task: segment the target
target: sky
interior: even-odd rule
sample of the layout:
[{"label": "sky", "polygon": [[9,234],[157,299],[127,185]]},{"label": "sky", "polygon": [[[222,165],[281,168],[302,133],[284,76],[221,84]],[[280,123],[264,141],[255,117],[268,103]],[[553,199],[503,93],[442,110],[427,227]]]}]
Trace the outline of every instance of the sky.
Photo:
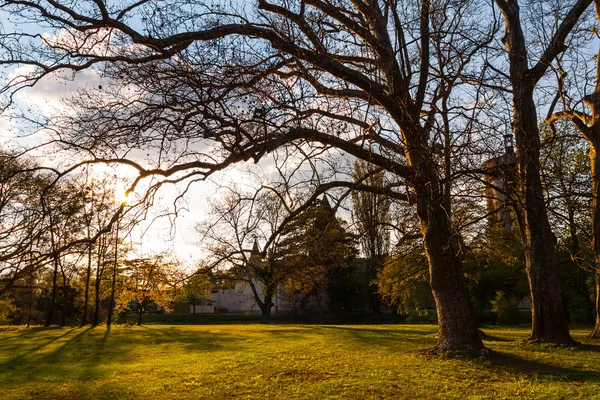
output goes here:
[{"label": "sky", "polygon": [[[182,191],[182,185],[164,185],[158,193],[154,205],[150,210],[145,221],[141,221],[130,233],[127,239],[132,247],[132,256],[143,256],[157,252],[172,249],[180,260],[188,269],[192,269],[205,257],[206,253],[195,226],[208,218],[207,212],[210,201],[218,198],[218,187],[234,185],[241,187],[251,187],[255,185],[247,170],[250,167],[255,174],[267,174],[273,171],[273,161],[265,158],[257,166],[252,163],[234,165],[223,172],[216,173],[207,181],[194,183],[184,197],[178,204],[178,214],[175,220],[172,215],[161,216],[174,212],[173,202]],[[18,92],[15,98],[20,109],[32,109],[31,113],[49,117],[56,113],[71,113],[63,101],[77,94],[78,90],[85,87],[94,87],[107,84],[95,70],[86,70],[79,73],[72,79],[60,79],[56,77],[46,77],[33,87]],[[30,136],[27,128],[21,132],[23,127],[9,112],[0,116],[0,143],[11,149],[34,146],[47,140],[48,136],[40,132]],[[125,182],[136,177],[135,171],[123,166],[115,168],[104,166],[95,166],[94,170],[98,177],[105,175],[118,176],[116,185],[117,197],[115,203],[122,202],[125,190],[130,186]],[[62,169],[77,161],[65,158],[49,158],[47,149],[41,149],[30,153],[41,165],[55,167]],[[133,199],[144,194],[143,183],[129,197]],[[130,159],[143,163],[145,154],[135,154]]]}]

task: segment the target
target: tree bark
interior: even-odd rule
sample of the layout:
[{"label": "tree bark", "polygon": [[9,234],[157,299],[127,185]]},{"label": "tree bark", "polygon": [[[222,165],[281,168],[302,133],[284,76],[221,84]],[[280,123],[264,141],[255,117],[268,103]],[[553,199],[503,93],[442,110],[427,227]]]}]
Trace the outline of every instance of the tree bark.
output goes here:
[{"label": "tree bark", "polygon": [[588,337],[591,339],[600,339],[600,271],[596,271],[594,274],[595,288],[595,295],[596,293],[595,302],[595,325],[593,330]]},{"label": "tree bark", "polygon": [[96,269],[95,285],[94,286],[95,290],[94,297],[94,312],[92,324],[93,326],[97,326],[99,324],[100,302],[100,295],[102,272],[102,250],[104,246],[104,241],[103,237],[100,237],[98,247]]},{"label": "tree bark", "polygon": [[268,324],[270,323],[271,311],[273,305],[271,301],[267,299],[266,298],[264,304],[260,306],[262,314],[261,315],[260,323],[263,324]]},{"label": "tree bark", "polygon": [[463,273],[458,237],[458,233],[452,231],[448,205],[444,205],[444,196],[440,196],[439,186],[430,178],[425,180],[425,185],[415,185],[417,196],[417,211],[419,219],[429,266],[431,289],[435,300],[438,320],[438,342],[433,351],[461,351],[487,353],[480,336],[475,312],[469,297]]},{"label": "tree bark", "polygon": [[[88,245],[88,260],[86,273],[85,286],[84,303],[84,307],[80,327],[82,327],[86,324],[87,320],[88,309],[89,303],[89,289],[91,276],[92,254],[92,245],[90,242]],[[89,238],[89,231],[88,236]]]},{"label": "tree bark", "polygon": [[26,327],[29,328],[30,326],[32,315],[33,295],[33,270],[31,270],[30,273],[29,279],[29,283],[28,310]]},{"label": "tree bark", "polygon": [[66,326],[66,319],[68,311],[68,293],[67,280],[64,271],[60,274],[62,274],[62,283],[63,281],[62,288],[63,297],[62,302],[62,308],[60,326]]},{"label": "tree bark", "polygon": [[557,240],[551,229],[546,210],[540,174],[539,150],[540,146],[537,112],[533,98],[534,82],[521,76],[518,82],[513,80],[514,94],[514,122],[519,170],[519,182],[523,205],[524,227],[522,227],[526,266],[530,290],[532,317],[532,330],[529,341],[572,345],[574,342],[569,334],[568,321],[564,306],[558,271],[558,263],[555,249]]},{"label": "tree bark", "polygon": [[137,325],[140,326],[142,325],[142,316],[143,316],[145,300],[141,300],[138,307],[138,318]]},{"label": "tree bark", "polygon": [[597,83],[597,88],[598,96],[596,96],[598,108],[593,107],[594,111],[595,122],[591,130],[592,135],[591,139],[589,155],[590,159],[592,176],[592,207],[593,229],[593,242],[595,261],[595,269],[593,272],[595,287],[595,326],[588,338],[600,339],[600,200],[600,153],[598,153],[598,145],[600,145],[600,79]]},{"label": "tree bark", "polygon": [[114,255],[114,261],[112,278],[111,289],[110,302],[108,312],[107,323],[107,327],[110,328],[112,322],[112,318],[115,301],[115,294],[117,273],[118,257],[118,250],[119,228],[119,220],[117,220],[116,225],[115,237],[114,250],[115,254]]},{"label": "tree bark", "polygon": [[57,258],[58,257],[54,256],[54,265],[53,278],[52,289],[51,302],[50,306],[48,310],[47,318],[44,325],[45,327],[49,327],[51,325],[56,301],[56,289],[57,283],[58,267],[58,263]]}]

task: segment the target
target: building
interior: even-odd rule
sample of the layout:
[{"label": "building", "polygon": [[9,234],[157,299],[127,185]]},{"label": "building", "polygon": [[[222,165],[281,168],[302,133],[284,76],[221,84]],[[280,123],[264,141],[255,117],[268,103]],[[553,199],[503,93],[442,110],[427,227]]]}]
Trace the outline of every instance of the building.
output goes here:
[{"label": "building", "polygon": [[504,135],[505,153],[499,156],[489,159],[483,164],[483,168],[486,172],[485,177],[485,184],[486,207],[488,215],[488,227],[491,228],[499,226],[505,231],[512,231],[514,228],[508,201],[510,194],[513,179],[516,173],[516,157],[514,149],[513,138],[511,134]]}]

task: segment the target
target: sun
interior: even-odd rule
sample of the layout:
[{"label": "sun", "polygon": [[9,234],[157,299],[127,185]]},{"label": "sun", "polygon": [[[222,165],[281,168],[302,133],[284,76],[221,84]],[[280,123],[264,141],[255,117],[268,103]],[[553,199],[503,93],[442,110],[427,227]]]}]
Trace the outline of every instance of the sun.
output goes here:
[{"label": "sun", "polygon": [[129,194],[126,189],[125,182],[121,180],[117,180],[114,195],[115,203],[121,205],[126,205],[129,200]]}]

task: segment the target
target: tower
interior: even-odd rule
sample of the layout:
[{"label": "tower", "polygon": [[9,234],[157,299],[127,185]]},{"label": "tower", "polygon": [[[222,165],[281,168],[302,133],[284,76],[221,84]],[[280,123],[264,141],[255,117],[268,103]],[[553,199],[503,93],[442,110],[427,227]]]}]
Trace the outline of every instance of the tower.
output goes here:
[{"label": "tower", "polygon": [[504,144],[505,150],[504,154],[490,159],[483,163],[483,168],[486,172],[485,179],[485,184],[486,207],[488,214],[488,228],[501,226],[504,231],[513,231],[513,224],[510,211],[508,204],[512,184],[516,169],[516,159],[512,134],[506,134],[504,137]]}]

